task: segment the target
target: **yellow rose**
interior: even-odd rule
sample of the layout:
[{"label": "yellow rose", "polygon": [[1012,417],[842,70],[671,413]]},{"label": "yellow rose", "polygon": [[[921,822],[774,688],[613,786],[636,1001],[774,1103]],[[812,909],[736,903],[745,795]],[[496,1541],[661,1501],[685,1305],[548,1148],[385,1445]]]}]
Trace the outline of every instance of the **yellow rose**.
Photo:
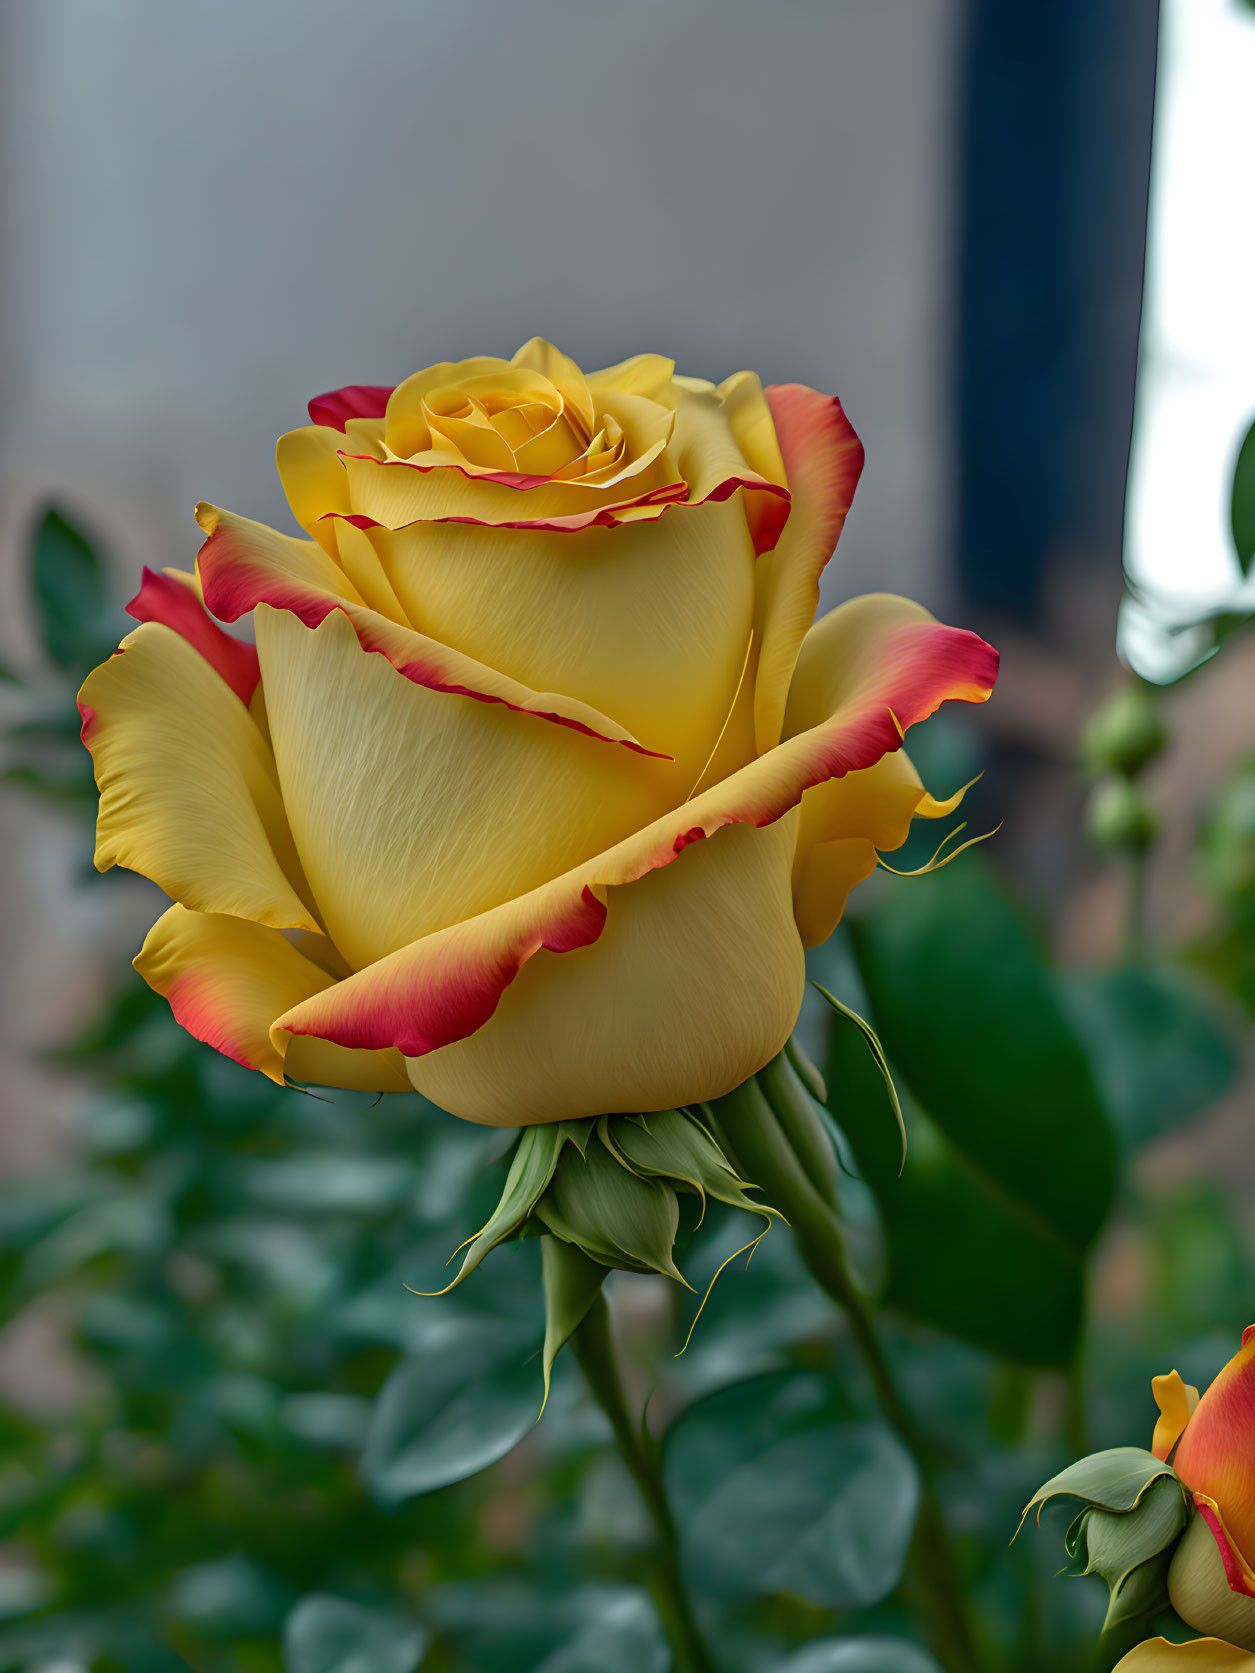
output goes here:
[{"label": "yellow rose", "polygon": [[[997,655],[975,635],[942,626],[913,603],[882,595],[853,600],[812,626],[821,571],[838,538],[862,463],[862,449],[838,402],[797,385],[765,390],[750,372],[716,385],[676,375],[671,361],[647,354],[588,376],[549,344],[533,340],[510,361],[486,357],[428,368],[391,391],[353,386],[311,403],[312,425],[280,438],[277,465],[303,539],[204,506],[198,576],[149,576],[130,609],[143,623],[86,682],[80,700],[101,796],[96,863],[141,870],[176,901],[151,931],[135,964],[191,1033],[276,1080],[423,1093],[463,1118],[506,1126],[689,1104],[726,1094],[774,1057],[791,1033],[803,992],[803,947],[831,933],[851,887],[906,836],[912,816],[940,814],[900,749],[902,732],[948,698],[982,701],[994,685]],[[252,612],[256,650],[218,628]]]}]

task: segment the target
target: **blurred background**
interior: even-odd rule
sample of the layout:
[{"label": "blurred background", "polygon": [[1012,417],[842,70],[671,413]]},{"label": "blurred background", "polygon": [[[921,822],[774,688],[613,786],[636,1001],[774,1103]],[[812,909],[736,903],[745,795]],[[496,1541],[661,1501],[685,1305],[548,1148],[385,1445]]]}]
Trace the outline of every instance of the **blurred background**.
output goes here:
[{"label": "blurred background", "polygon": [[[895,1021],[931,996],[890,990],[885,951],[916,935],[944,1000],[951,941],[978,963],[951,1041],[987,1035],[1012,970],[1057,1020],[1063,1067],[1025,1057],[990,1066],[981,1105],[990,1132],[960,1159],[1015,1184],[1076,1120],[1023,1087],[1042,1075],[1062,1106],[1080,1072],[1120,1178],[1077,1235],[1065,1296],[1030,1248],[1018,1301],[1048,1336],[988,1323],[1009,1298],[993,1274],[959,1319],[903,1280],[910,1249],[853,1120],[854,1214],[901,1321],[899,1351],[941,1429],[993,1667],[1078,1669],[1103,1612],[1086,1587],[1048,1585],[1056,1552],[1004,1551],[1020,1503],[1078,1440],[1145,1443],[1149,1376],[1177,1359],[1210,1376],[1255,1314],[1255,1182],[1248,1018],[1255,1005],[1255,650],[1240,630],[1251,610],[1255,456],[1248,448],[1245,511],[1234,498],[1235,461],[1255,407],[1250,92],[1255,82],[1255,9],[1233,0],[1062,0],[1043,8],[985,0],[643,0],[613,9],[557,0],[270,1],[10,0],[0,10],[0,440],[0,699],[9,726],[0,803],[0,1129],[4,1462],[0,1479],[0,1668],[277,1669],[282,1624],[301,1595],[335,1593],[370,1614],[372,1668],[666,1668],[639,1597],[607,1552],[643,1535],[575,1381],[561,1384],[540,1435],[462,1488],[414,1460],[455,1442],[382,1432],[374,1396],[435,1354],[448,1323],[399,1289],[446,1232],[451,1202],[491,1193],[492,1145],[427,1121],[262,1092],[173,1029],[126,963],[153,915],[148,884],[90,871],[90,768],[71,740],[76,679],[121,633],[141,564],[192,567],[200,497],[288,528],[272,447],[316,393],[547,335],[589,368],[649,348],[716,380],[741,367],[839,393],[867,448],[867,466],[824,597],[899,590],[1000,645],[1004,676],[987,711],[929,727],[917,757],[931,782],[985,772],[969,817],[997,840],[921,888],[879,886],[816,967],[872,1009],[893,1057]],[[830,1323],[776,1237],[661,1391],[677,1423],[751,1374],[800,1375],[833,1360]],[[833,1585],[813,1596],[723,1599],[737,1632],[728,1666],[763,1669],[821,1630],[909,1624],[909,1595]],[[643,1280],[620,1285],[645,1378],[683,1319]],[[959,1143],[906,1028],[897,1053],[924,1133]],[[507,1316],[535,1292],[524,1249],[477,1305]],[[79,628],[50,632],[49,566],[78,578]],[[1023,1155],[997,1165],[979,1149],[1023,1128]],[[580,1639],[613,1615],[614,1650]],[[1055,1165],[1085,1172],[1085,1134]],[[560,1578],[562,1607],[527,1613]]]}]

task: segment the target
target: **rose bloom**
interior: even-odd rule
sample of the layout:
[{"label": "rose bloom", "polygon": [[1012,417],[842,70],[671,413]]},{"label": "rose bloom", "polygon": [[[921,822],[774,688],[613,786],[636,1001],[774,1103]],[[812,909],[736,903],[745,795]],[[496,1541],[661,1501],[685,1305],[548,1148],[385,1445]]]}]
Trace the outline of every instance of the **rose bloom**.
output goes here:
[{"label": "rose bloom", "polygon": [[[310,403],[311,424],[281,437],[276,462],[301,538],[204,505],[197,575],[147,573],[129,612],[142,623],[85,683],[79,700],[101,794],[96,864],[139,870],[175,901],[150,931],[135,966],[192,1034],[274,1080],[421,1093],[467,1120],[508,1125],[690,1104],[728,1093],[782,1049],[802,1003],[804,947],[830,935],[850,889],[906,837],[912,817],[950,810],[927,795],[901,747],[903,732],[949,698],[983,701],[995,681],[997,653],[906,600],[881,594],[847,602],[813,627],[821,572],[840,535],[864,453],[838,401],[796,384],[766,389],[746,371],[715,387],[648,353],[588,376],[550,344],[534,339],[514,356],[435,365],[390,390],[351,386]],[[251,615],[255,647],[218,627]]]},{"label": "rose bloom", "polygon": [[1202,1396],[1175,1372],[1153,1380],[1161,1414],[1151,1448],[1158,1458],[1169,1460],[1192,1497],[1196,1511],[1178,1545],[1167,1576],[1172,1605],[1187,1625],[1210,1636],[1176,1647],[1159,1638],[1139,1646],[1119,1664],[1130,1673],[1255,1673],[1255,1628],[1255,1328],[1245,1331],[1241,1348]]}]

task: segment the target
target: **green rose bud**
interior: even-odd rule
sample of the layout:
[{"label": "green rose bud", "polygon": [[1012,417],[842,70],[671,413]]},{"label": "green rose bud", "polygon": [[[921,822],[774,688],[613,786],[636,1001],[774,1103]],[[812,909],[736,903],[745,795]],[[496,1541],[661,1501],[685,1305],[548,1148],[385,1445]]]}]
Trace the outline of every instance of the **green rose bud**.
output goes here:
[{"label": "green rose bud", "polygon": [[1113,773],[1129,778],[1135,778],[1165,747],[1167,736],[1160,713],[1158,697],[1144,682],[1138,680],[1126,686],[1105,704],[1091,720],[1082,740],[1082,752],[1087,765],[1096,773]]},{"label": "green rose bud", "polygon": [[1108,778],[1097,786],[1091,797],[1087,812],[1087,826],[1091,839],[1099,847],[1110,852],[1134,855],[1147,852],[1159,832],[1159,820],[1138,787],[1126,778]]},{"label": "green rose bud", "polygon": [[1105,1626],[1157,1612],[1168,1606],[1168,1576],[1173,1554],[1190,1514],[1184,1487],[1170,1466],[1140,1448],[1119,1448],[1086,1457],[1047,1482],[1027,1505],[1024,1515],[1059,1495],[1079,1499],[1083,1506],[1064,1536],[1070,1575],[1098,1574],[1107,1582],[1111,1596]]}]

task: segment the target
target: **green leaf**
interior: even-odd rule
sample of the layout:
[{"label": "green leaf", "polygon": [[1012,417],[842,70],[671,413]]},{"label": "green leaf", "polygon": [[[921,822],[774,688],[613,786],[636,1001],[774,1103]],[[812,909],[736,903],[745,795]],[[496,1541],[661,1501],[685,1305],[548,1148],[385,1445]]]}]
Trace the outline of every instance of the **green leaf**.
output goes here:
[{"label": "green leaf", "polygon": [[898,1639],[880,1638],[841,1638],[819,1641],[808,1645],[777,1666],[774,1673],[941,1673],[938,1663],[919,1646]]},{"label": "green leaf", "polygon": [[650,1599],[642,1593],[631,1593],[608,1600],[595,1619],[580,1628],[537,1667],[534,1673],[667,1673],[672,1666],[672,1654]]},{"label": "green leaf", "polygon": [[400,1158],[368,1155],[354,1156],[338,1151],[308,1152],[252,1162],[241,1173],[240,1184],[244,1197],[261,1206],[304,1216],[393,1214],[404,1207],[416,1188],[414,1170]]},{"label": "green leaf", "polygon": [[1249,575],[1255,556],[1255,422],[1253,422],[1242,441],[1235,464],[1231,505],[1231,529],[1240,568],[1244,576]]},{"label": "green leaf", "polygon": [[548,1400],[552,1368],[558,1353],[585,1317],[599,1294],[610,1269],[586,1255],[583,1250],[552,1235],[541,1238],[543,1278],[546,1309],[546,1330],[542,1357],[544,1384],[542,1411]]},{"label": "green leaf", "polygon": [[562,1586],[551,1561],[544,1569],[542,1583],[520,1584],[514,1580],[466,1580],[430,1591],[426,1601],[441,1641],[456,1648],[456,1667],[486,1673],[554,1673],[555,1666],[563,1673],[590,1667],[598,1673],[666,1673],[671,1655],[661,1644],[657,1615],[647,1595],[634,1588],[600,1585]]},{"label": "green leaf", "polygon": [[240,1555],[202,1562],[186,1568],[175,1577],[167,1602],[168,1611],[175,1620],[196,1624],[210,1639],[228,1640],[234,1637],[275,1633],[291,1600],[287,1587],[250,1556]]},{"label": "green leaf", "polygon": [[100,559],[86,537],[54,506],[47,511],[35,534],[31,555],[31,584],[37,609],[41,639],[48,654],[57,665],[74,673],[86,673],[107,651],[106,621],[108,605],[103,568]]},{"label": "green leaf", "polygon": [[1058,991],[1076,1032],[1085,1043],[1106,1105],[1122,1138],[1132,1147],[1142,1146],[1185,1124],[1226,1094],[1236,1078],[1239,1060],[1233,1039],[1217,1019],[1217,999],[1185,971],[1171,968],[1127,967],[1108,972],[1073,973],[1059,978]]},{"label": "green leaf", "polygon": [[478,1473],[507,1454],[534,1425],[541,1402],[541,1380],[535,1356],[521,1348],[518,1332],[504,1323],[462,1319],[453,1322],[447,1339],[432,1345],[422,1359],[404,1361],[389,1377],[377,1399],[362,1462],[362,1477],[370,1493],[383,1505],[394,1505]]},{"label": "green leaf", "polygon": [[1115,1140],[1086,1056],[1056,996],[1050,973],[1019,917],[977,861],[972,859],[895,893],[877,914],[852,925],[852,946],[886,1053],[923,1109],[911,1117],[911,1149],[900,1180],[897,1157],[883,1133],[885,1089],[837,1031],[831,1039],[830,1107],[850,1138],[861,1168],[878,1197],[885,1223],[889,1261],[888,1302],[936,1327],[1020,1363],[1059,1367],[1071,1362],[1081,1324],[1085,1256],[1110,1207],[1116,1181]]},{"label": "green leaf", "polygon": [[881,1425],[853,1419],[824,1378],[808,1373],[782,1372],[754,1378],[718,1391],[683,1412],[664,1440],[664,1476],[679,1528],[686,1571],[695,1589],[726,1600],[783,1592],[824,1608],[866,1607],[885,1597],[899,1581],[914,1529],[919,1489],[915,1467],[901,1444]]},{"label": "green leaf", "polygon": [[414,1673],[424,1659],[429,1636],[420,1625],[342,1598],[325,1594],[312,1594],[302,1599],[287,1618],[283,1633],[284,1673]]}]

